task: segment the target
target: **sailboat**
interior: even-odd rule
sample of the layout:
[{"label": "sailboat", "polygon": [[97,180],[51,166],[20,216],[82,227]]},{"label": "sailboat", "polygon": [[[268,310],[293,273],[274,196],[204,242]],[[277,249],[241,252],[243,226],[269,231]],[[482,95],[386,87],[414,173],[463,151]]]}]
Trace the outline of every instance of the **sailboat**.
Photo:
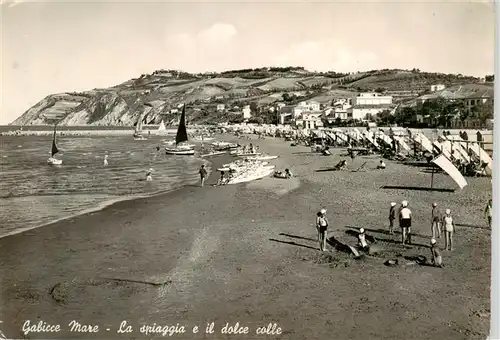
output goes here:
[{"label": "sailboat", "polygon": [[185,106],[184,104],[176,136],[175,143],[175,147],[166,147],[165,149],[167,154],[182,155],[194,155],[195,152],[192,146],[184,144],[188,141],[188,137],[187,132],[185,118]]},{"label": "sailboat", "polygon": [[55,124],[54,129],[53,138],[51,152],[51,156],[47,161],[48,164],[53,165],[60,165],[62,164],[62,160],[54,158],[55,154],[57,154],[59,151],[56,144],[56,126]]},{"label": "sailboat", "polygon": [[142,135],[142,120],[139,120],[136,125],[136,128],[134,134],[133,133],[134,140],[147,140],[147,138]]},{"label": "sailboat", "polygon": [[166,132],[166,127],[163,121],[164,120],[162,120],[159,127],[157,131],[158,131],[158,134],[165,134]]}]

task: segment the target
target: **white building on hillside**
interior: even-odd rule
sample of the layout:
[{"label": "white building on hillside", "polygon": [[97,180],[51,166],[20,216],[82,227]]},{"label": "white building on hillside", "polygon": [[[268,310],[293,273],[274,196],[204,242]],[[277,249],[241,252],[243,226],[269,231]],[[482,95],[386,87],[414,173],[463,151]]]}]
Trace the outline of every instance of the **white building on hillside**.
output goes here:
[{"label": "white building on hillside", "polygon": [[249,105],[247,105],[243,107],[242,111],[243,117],[244,119],[248,119],[251,118],[251,110]]},{"label": "white building on hillside", "polygon": [[373,117],[385,110],[390,110],[392,106],[393,96],[383,96],[376,93],[360,93],[359,95],[353,98],[353,106],[347,109],[347,118],[349,119],[366,120],[369,116]]},{"label": "white building on hillside", "polygon": [[392,104],[393,97],[391,96],[384,96],[380,95],[377,93],[360,93],[359,95],[353,98],[353,106],[362,105],[375,105]]},{"label": "white building on hillside", "polygon": [[319,111],[320,112],[316,111],[317,112],[306,112],[302,114],[301,114],[300,118],[295,120],[295,126],[300,127],[308,129],[316,129],[320,127],[323,127],[323,123],[322,118],[323,112]]},{"label": "white building on hillside", "polygon": [[431,85],[430,87],[430,91],[433,92],[440,91],[444,89],[445,89],[445,85],[441,84],[434,84],[436,85]]}]

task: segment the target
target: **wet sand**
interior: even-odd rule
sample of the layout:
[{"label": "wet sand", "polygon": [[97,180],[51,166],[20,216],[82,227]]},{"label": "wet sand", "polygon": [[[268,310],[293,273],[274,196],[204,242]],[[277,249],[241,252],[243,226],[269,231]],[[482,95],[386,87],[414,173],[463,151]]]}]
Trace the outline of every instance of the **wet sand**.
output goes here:
[{"label": "wet sand", "polygon": [[[220,331],[226,322],[249,326],[249,335],[232,335],[227,338],[323,339],[485,339],[489,328],[490,238],[482,212],[491,192],[490,178],[467,178],[469,186],[454,193],[380,189],[384,185],[430,186],[430,175],[421,168],[386,161],[388,168],[383,171],[373,170],[380,159],[374,156],[348,160],[348,170],[341,172],[323,171],[344,158],[345,149],[332,149],[333,156],[312,155],[307,147],[289,147],[290,143],[271,138],[259,141],[254,137],[252,142],[267,153],[281,156],[272,162],[280,170],[288,166],[297,177],[289,181],[269,178],[250,183],[220,187],[187,187],[162,196],[118,203],[100,211],[16,235],[0,239],[1,329],[8,338],[22,338],[20,330],[24,320],[62,325],[60,333],[31,333],[24,338],[150,339],[157,335],[139,333],[141,324],[186,325],[186,333],[171,338],[226,338]],[[429,255],[430,207],[434,200],[451,209],[458,224],[454,253],[442,252],[445,268],[411,265],[411,261],[399,256],[399,267],[384,267],[385,260],[400,255]],[[331,226],[330,235],[343,242],[355,245],[355,238],[346,233],[353,226],[364,227],[386,251],[384,256],[369,256],[357,261],[344,252],[319,253],[315,239],[314,214],[323,205],[327,208]],[[398,243],[400,235],[391,236],[386,234],[389,203],[407,199],[414,214],[414,247],[403,249]],[[98,333],[68,332],[71,319],[101,327]],[[281,335],[255,336],[255,328],[277,322],[283,330]],[[448,176],[436,173],[433,183],[440,188],[457,188]],[[123,319],[134,328],[134,333],[116,334]],[[204,334],[207,323],[214,321],[215,334]],[[227,157],[214,158],[214,167],[227,162]],[[215,183],[219,175],[214,171],[207,183]],[[191,334],[194,325],[200,326],[200,334]],[[146,281],[150,284],[114,280],[116,279]],[[364,169],[352,173],[365,162]]]}]

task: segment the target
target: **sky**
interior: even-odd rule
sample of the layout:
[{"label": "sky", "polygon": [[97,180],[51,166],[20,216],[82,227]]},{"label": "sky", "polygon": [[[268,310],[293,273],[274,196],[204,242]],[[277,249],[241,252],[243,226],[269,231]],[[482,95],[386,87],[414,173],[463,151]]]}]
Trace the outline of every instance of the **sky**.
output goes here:
[{"label": "sky", "polygon": [[157,2],[122,1],[106,2],[61,1],[57,2],[29,2],[21,0],[1,0],[1,71],[0,124],[8,124],[49,94],[65,92],[80,91],[112,86],[158,69],[177,69],[190,72],[216,71],[267,66],[302,66],[310,70],[330,70],[340,72],[351,72],[386,68],[419,69],[426,71],[481,76],[494,73],[494,6],[489,2],[446,2],[446,0],[425,2],[312,2],[308,1],[266,2],[225,1]]}]

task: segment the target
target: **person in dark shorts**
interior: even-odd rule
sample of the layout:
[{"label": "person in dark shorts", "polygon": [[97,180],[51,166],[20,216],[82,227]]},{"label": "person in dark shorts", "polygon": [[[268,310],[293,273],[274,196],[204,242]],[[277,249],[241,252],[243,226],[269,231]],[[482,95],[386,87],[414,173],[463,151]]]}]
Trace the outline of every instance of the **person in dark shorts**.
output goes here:
[{"label": "person in dark shorts", "polygon": [[199,172],[200,176],[201,185],[203,188],[204,184],[204,183],[208,173],[207,174],[207,170],[206,170],[204,165],[201,165]]},{"label": "person in dark shorts", "polygon": [[317,215],[316,223],[316,227],[318,231],[318,239],[321,251],[326,251],[327,230],[328,226],[328,221],[326,217],[326,209],[321,209],[319,213]]},{"label": "person in dark shorts", "polygon": [[403,200],[402,205],[402,209],[400,210],[399,217],[400,227],[402,231],[402,244],[405,245],[405,243],[411,244],[411,211],[408,207],[408,202]]}]

